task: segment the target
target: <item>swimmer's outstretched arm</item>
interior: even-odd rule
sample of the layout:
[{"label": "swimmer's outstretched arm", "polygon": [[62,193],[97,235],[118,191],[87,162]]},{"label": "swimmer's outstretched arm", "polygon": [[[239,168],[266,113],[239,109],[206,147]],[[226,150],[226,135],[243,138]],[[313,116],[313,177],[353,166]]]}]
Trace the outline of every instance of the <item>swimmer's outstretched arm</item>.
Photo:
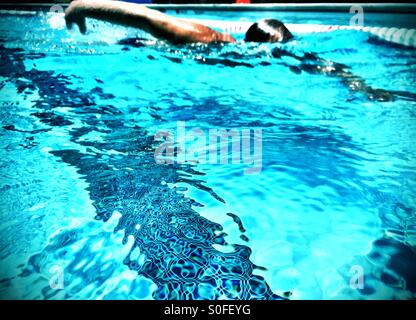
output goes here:
[{"label": "swimmer's outstretched arm", "polygon": [[184,43],[201,42],[205,43],[212,42],[235,42],[234,38],[227,34],[223,34],[200,24],[169,16],[158,11],[147,8],[141,5],[119,1],[103,0],[77,0],[72,2],[65,12],[65,19],[68,28],[71,28],[73,24],[77,24],[82,34],[86,32],[85,18],[92,18],[130,27],[140,28],[158,38],[164,39],[176,43]]}]

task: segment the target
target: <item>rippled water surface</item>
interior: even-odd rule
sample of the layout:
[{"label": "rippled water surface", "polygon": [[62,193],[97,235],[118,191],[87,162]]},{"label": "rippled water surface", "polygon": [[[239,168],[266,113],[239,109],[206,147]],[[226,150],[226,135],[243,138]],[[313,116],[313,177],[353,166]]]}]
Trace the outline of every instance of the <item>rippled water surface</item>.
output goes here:
[{"label": "rippled water surface", "polygon": [[[255,45],[246,44],[173,46],[152,40],[137,40],[144,35],[135,30],[89,21],[90,33],[85,36],[64,30],[62,16],[1,14],[0,19],[0,294],[1,298],[50,299],[277,299],[284,297],[295,299],[407,299],[416,297],[416,138],[416,51],[377,41],[362,33],[349,31],[304,35],[287,44]],[[257,174],[245,174],[245,164],[208,164],[191,162],[162,165],[154,162],[155,134],[161,130],[176,130],[178,123],[185,123],[187,128],[214,129],[261,129],[262,154],[261,171]]]}]

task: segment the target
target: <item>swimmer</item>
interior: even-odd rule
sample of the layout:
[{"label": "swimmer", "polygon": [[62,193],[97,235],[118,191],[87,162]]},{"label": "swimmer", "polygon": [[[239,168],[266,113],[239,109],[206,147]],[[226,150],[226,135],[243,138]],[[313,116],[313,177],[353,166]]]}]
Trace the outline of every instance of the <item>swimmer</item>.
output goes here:
[{"label": "swimmer", "polygon": [[[85,18],[94,18],[112,23],[141,29],[159,39],[163,39],[175,44],[196,43],[231,42],[237,42],[231,35],[219,32],[201,24],[170,16],[156,10],[153,10],[137,4],[119,1],[103,0],[74,0],[70,5],[65,12],[65,18],[67,26],[70,30],[73,24],[78,25],[80,32],[86,34],[86,27]],[[263,19],[251,25],[245,36],[245,41],[252,42],[285,42],[293,38],[293,36],[283,23],[275,19]]]},{"label": "swimmer", "polygon": [[[71,2],[65,13],[66,24],[69,29],[76,23],[81,33],[86,34],[86,18],[92,18],[120,25],[142,29],[157,38],[162,39],[174,44],[201,43],[232,43],[237,42],[231,35],[219,32],[201,24],[170,16],[156,10],[150,9],[138,4],[119,1],[105,0],[76,0]],[[273,57],[291,56],[302,63],[297,67],[290,67],[295,72],[304,72],[338,77],[353,91],[361,92],[367,95],[370,100],[385,101],[392,101],[396,95],[406,98],[412,98],[399,91],[388,91],[380,89],[375,89],[367,85],[364,80],[350,72],[347,66],[320,58],[314,54],[308,53],[303,56],[298,56],[283,49],[275,48],[273,52]],[[275,19],[263,19],[252,24],[245,34],[245,42],[286,42],[294,38],[292,34],[283,23]]]}]

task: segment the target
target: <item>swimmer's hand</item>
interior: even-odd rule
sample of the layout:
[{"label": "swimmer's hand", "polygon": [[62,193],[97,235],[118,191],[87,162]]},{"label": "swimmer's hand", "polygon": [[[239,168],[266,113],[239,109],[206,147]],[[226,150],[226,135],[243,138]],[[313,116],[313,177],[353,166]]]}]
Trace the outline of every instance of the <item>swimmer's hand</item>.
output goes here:
[{"label": "swimmer's hand", "polygon": [[86,33],[86,27],[85,16],[83,12],[83,8],[82,3],[81,1],[72,1],[68,8],[65,11],[65,17],[66,25],[68,29],[72,29],[73,24],[79,25],[78,26],[78,27],[81,33],[84,34]]}]

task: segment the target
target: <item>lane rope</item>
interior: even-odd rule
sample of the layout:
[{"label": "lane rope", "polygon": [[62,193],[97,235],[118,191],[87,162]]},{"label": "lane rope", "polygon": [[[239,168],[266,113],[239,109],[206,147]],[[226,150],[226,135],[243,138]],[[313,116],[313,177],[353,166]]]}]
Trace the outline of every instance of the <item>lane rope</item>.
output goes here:
[{"label": "lane rope", "polygon": [[[389,42],[409,47],[416,48],[416,29],[412,29],[389,27],[377,27],[359,26],[337,25],[302,24],[286,24],[287,28],[294,33],[300,34],[319,33],[329,32],[337,30],[354,30],[364,32],[376,38]],[[207,25],[207,26],[221,30],[226,33],[239,34],[245,33],[253,22],[243,21],[226,21],[212,20],[190,19],[189,20]],[[30,11],[8,10],[0,10],[0,14],[25,15],[35,15],[37,12]]]},{"label": "lane rope", "polygon": [[[337,25],[302,24],[285,24],[293,33],[300,34],[319,33],[330,32],[338,30],[354,30],[364,32],[372,36],[385,41],[410,47],[416,48],[416,29],[377,27],[359,26]],[[239,34],[245,33],[251,25],[251,22],[243,21],[235,22],[237,21],[197,20],[192,20],[201,23],[213,28],[219,29],[226,33]]]}]

